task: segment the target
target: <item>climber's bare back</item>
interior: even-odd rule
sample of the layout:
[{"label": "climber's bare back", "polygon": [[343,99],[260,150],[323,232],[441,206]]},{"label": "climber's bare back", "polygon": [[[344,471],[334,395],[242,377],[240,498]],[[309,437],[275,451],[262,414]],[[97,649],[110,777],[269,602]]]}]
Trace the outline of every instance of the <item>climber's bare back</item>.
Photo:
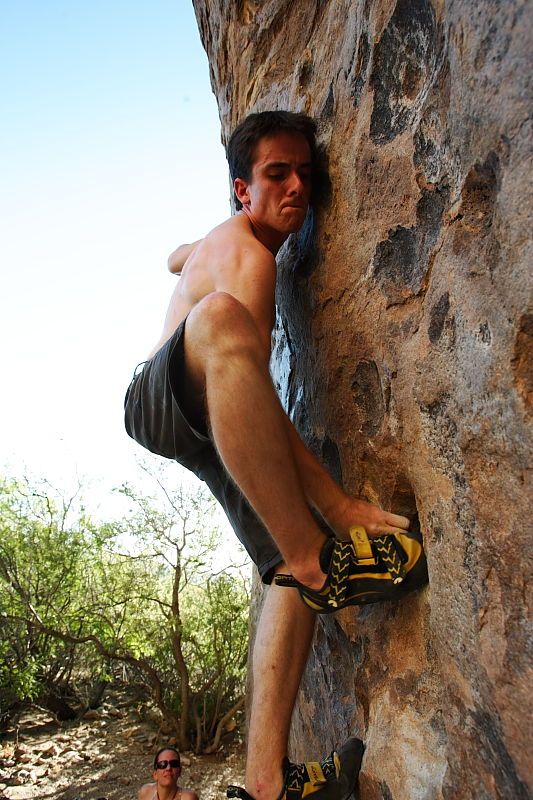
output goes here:
[{"label": "climber's bare back", "polygon": [[[209,294],[216,291],[231,291],[232,286],[239,283],[239,277],[248,273],[257,265],[260,271],[266,269],[275,273],[275,258],[254,234],[250,220],[244,213],[240,213],[224,221],[193,247],[181,270],[181,276],[172,294],[160,339],[147,357],[152,357],[172,335],[178,326],[187,316],[197,303]],[[272,314],[274,314],[274,297],[272,292]]]}]

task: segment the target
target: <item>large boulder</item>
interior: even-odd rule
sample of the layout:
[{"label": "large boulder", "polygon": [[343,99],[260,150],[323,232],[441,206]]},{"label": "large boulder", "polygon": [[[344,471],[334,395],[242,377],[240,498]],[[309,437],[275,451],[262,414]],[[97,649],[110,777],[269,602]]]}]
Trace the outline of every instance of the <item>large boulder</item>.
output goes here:
[{"label": "large boulder", "polygon": [[528,740],[531,667],[528,663],[526,601],[531,499],[527,497],[532,388],[531,225],[526,198],[532,171],[528,146],[531,6],[522,1],[365,0],[261,0],[193,0],[201,34],[209,58],[213,88],[219,103],[223,140],[248,111],[278,108],[304,111],[315,117],[328,155],[333,194],[328,207],[317,215],[317,249],[313,258],[300,262],[290,241],[280,255],[279,308],[274,374],[283,402],[307,442],[350,492],[400,511],[419,512],[429,561],[430,588],[399,603],[347,611],[320,622],[293,726],[292,747],[295,758],[318,755],[350,733],[361,735],[367,745],[361,780],[361,800],[524,799],[533,780]]}]

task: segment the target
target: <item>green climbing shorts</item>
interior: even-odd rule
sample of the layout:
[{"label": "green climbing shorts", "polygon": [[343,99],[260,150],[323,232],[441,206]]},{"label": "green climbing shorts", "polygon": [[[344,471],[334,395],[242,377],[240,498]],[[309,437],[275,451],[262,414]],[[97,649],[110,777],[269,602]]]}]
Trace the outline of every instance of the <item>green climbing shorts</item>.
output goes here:
[{"label": "green climbing shorts", "polygon": [[205,423],[203,431],[197,429],[188,421],[180,402],[180,388],[183,384],[185,375],[184,352],[184,340],[186,324],[185,319],[169,339],[152,358],[137,367],[125,397],[125,426],[128,434],[149,451],[169,459],[175,460],[195,474],[205,482],[222,506],[237,536],[256,565],[263,581],[269,584],[273,577],[274,568],[283,560],[273,539],[238,488],[228,474],[218,456]]}]

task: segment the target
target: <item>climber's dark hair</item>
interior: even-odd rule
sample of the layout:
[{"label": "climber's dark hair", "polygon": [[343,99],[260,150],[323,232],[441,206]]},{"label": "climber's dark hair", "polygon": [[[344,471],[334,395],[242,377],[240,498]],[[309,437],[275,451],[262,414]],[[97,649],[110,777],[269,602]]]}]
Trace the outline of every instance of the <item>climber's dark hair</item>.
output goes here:
[{"label": "climber's dark hair", "polygon": [[[226,150],[232,184],[237,177],[249,182],[251,177],[256,145],[260,139],[282,132],[294,133],[303,135],[309,144],[311,156],[312,178],[312,185],[311,204],[313,204],[313,191],[317,183],[315,179],[318,175],[319,169],[319,153],[316,141],[316,124],[314,120],[305,114],[279,110],[254,113],[250,114],[239,124],[230,137]],[[242,204],[235,195],[235,202],[237,210],[242,209]]]},{"label": "climber's dark hair", "polygon": [[163,751],[171,751],[175,753],[177,758],[181,766],[181,760],[179,751],[173,746],[169,745],[163,747],[158,750],[154,757],[154,771],[156,768],[156,766],[159,760],[159,757]]}]

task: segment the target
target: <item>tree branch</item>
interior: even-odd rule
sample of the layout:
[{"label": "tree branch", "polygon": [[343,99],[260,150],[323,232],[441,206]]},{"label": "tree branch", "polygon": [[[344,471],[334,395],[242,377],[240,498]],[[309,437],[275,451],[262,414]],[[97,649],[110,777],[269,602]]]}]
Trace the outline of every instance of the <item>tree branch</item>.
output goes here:
[{"label": "tree branch", "polygon": [[225,726],[234,715],[239,710],[244,706],[245,700],[245,696],[242,696],[235,704],[219,721],[212,744],[203,750],[204,754],[212,754],[219,748],[223,730]]}]

